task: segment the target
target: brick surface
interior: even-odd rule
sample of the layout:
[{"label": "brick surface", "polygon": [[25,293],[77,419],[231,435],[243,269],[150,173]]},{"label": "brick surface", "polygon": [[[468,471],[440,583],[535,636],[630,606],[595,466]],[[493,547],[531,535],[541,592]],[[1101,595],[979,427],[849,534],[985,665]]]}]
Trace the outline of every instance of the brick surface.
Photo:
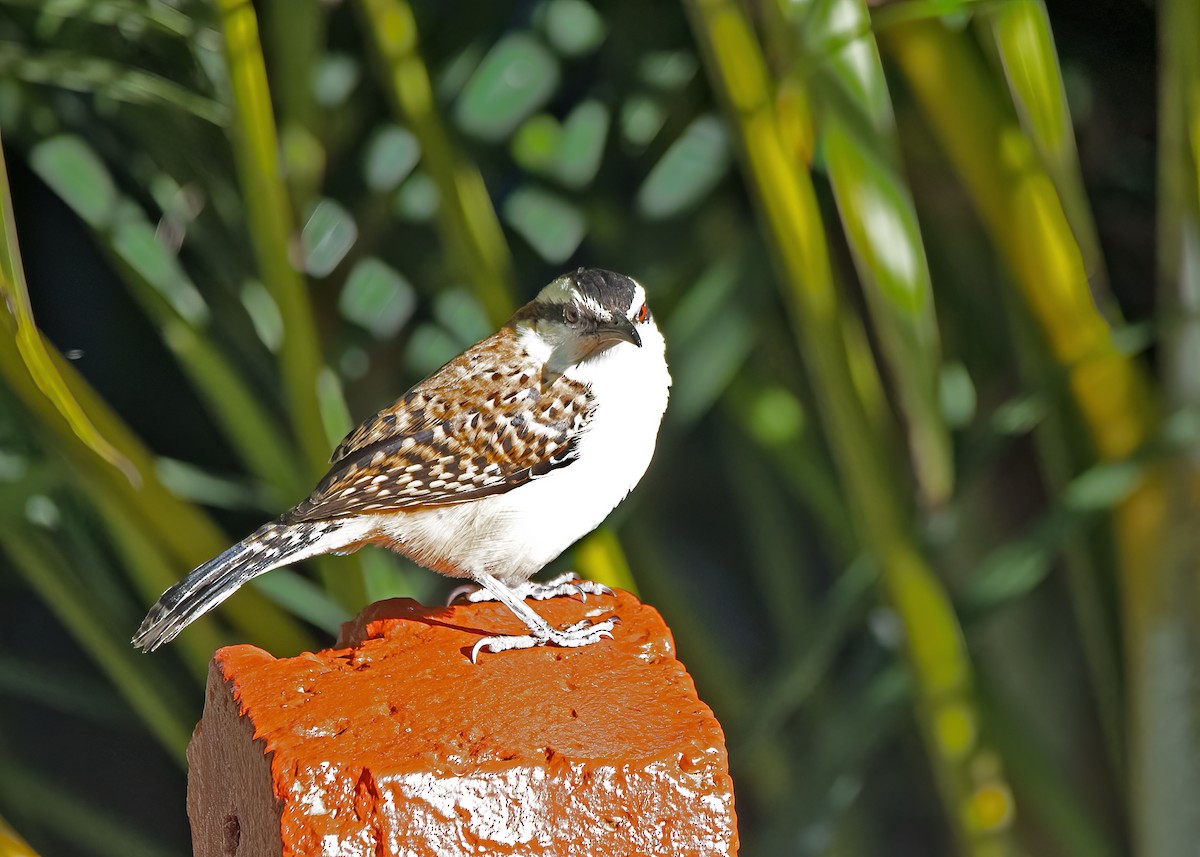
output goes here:
[{"label": "brick surface", "polygon": [[614,597],[558,598],[534,606],[554,625],[615,612],[622,620],[613,639],[579,649],[542,648],[482,655],[474,666],[466,655],[480,635],[523,632],[518,620],[497,603],[430,608],[406,599],[379,602],[344,627],[336,648],[281,660],[249,645],[221,649],[211,664],[205,712],[189,748],[189,811],[198,857],[257,857],[261,855],[556,855],[733,855],[738,851],[733,796],[721,729],[674,653],[673,639],[658,613],[625,592]]}]

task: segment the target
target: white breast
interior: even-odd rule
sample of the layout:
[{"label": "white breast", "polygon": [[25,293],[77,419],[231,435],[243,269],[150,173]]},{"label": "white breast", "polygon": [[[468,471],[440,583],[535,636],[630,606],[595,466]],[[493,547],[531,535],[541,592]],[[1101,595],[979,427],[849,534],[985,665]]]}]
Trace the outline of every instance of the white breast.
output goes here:
[{"label": "white breast", "polygon": [[643,347],[622,343],[566,372],[569,378],[591,386],[596,402],[594,415],[579,442],[577,458],[570,464],[508,492],[468,502],[379,518],[380,525],[397,543],[394,547],[423,565],[452,576],[466,577],[479,570],[513,583],[528,579],[582,536],[596,528],[641,479],[651,461],[670,386],[662,336],[653,325],[643,325]]}]

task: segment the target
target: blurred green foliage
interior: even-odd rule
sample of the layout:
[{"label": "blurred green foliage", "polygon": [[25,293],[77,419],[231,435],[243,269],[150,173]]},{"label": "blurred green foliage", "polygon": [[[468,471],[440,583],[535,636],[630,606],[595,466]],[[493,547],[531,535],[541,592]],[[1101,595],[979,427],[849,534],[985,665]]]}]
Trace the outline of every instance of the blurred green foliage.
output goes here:
[{"label": "blurred green foliage", "polygon": [[[1200,349],[1200,58],[1200,7],[1190,0],[1099,11],[1072,1],[689,0],[681,5],[560,0],[411,5],[403,0],[0,0],[0,128],[5,154],[0,266],[0,816],[45,853],[168,855],[187,851],[181,752],[202,704],[203,671],[215,646],[244,639],[285,655],[322,643],[364,601],[396,595],[439,599],[447,583],[376,549],[269,574],[152,658],[126,645],[145,607],[174,579],[303,496],[343,432],[480,337],[561,270],[584,263],[624,271],[646,284],[667,338],[675,385],[656,460],[642,487],[560,564],[640,593],[664,612],[700,690],[726,727],[745,855],[1190,855],[1200,837]],[[1157,246],[1150,227],[1156,180],[1137,135],[1153,136],[1154,28],[1160,27]],[[1086,58],[1088,42],[1131,47],[1126,90]],[[0,853],[25,853],[18,837],[0,820]],[[1157,297],[1146,296],[1157,251]]]}]

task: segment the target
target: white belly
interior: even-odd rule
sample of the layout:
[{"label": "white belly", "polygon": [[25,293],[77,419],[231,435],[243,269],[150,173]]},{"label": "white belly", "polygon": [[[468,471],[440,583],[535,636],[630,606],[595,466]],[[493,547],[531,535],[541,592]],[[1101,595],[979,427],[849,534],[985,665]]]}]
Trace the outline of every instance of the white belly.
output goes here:
[{"label": "white belly", "polygon": [[468,502],[379,517],[379,528],[398,550],[423,565],[450,576],[465,577],[484,571],[512,584],[528,579],[585,534],[596,528],[641,479],[651,461],[671,382],[662,355],[662,338],[656,333],[641,349],[625,343],[612,348],[602,357],[574,369],[568,374],[591,386],[597,401],[595,414],[580,440],[575,461],[508,492]]}]

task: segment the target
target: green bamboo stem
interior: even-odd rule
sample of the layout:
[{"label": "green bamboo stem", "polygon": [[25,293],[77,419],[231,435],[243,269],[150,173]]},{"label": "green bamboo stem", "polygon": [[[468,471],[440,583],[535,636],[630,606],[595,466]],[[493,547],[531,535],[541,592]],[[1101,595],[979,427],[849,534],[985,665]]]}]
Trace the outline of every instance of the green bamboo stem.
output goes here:
[{"label": "green bamboo stem", "polygon": [[863,0],[834,0],[830,2],[785,4],[782,12],[796,34],[797,69],[787,79],[789,96],[802,90],[805,103],[811,103],[842,225],[905,419],[913,469],[924,503],[932,508],[944,504],[953,492],[954,472],[950,434],[941,413],[939,390],[941,352],[930,277],[915,207],[903,177],[891,103],[877,47],[869,28],[869,13]]},{"label": "green bamboo stem", "polygon": [[[1091,210],[1083,184],[1069,108],[1050,24],[1043,0],[1007,0],[984,9],[981,19],[990,30],[1022,126],[1037,150],[1044,166],[1055,185],[1082,256],[1094,292],[1104,290],[1106,270]],[[1105,295],[1104,310],[1114,321],[1120,318],[1117,306]]]},{"label": "green bamboo stem", "polygon": [[[65,359],[56,354],[50,355],[71,393],[89,419],[133,467],[137,475],[134,483],[78,439],[72,428],[38,388],[13,343],[9,324],[0,323],[0,376],[46,433],[47,440],[67,459],[96,503],[120,505],[171,559],[178,572],[170,576],[153,574],[154,567],[134,566],[128,570],[145,593],[160,592],[175,582],[180,574],[217,554],[228,545],[228,539],[201,510],[176,498],[158,481],[152,456],[103,400],[79,377]],[[293,620],[257,593],[247,592],[224,604],[222,611],[245,638],[283,653],[312,649],[314,642]]]},{"label": "green bamboo stem", "polygon": [[283,158],[294,216],[300,217],[319,190],[325,166],[325,153],[317,120],[313,90],[313,77],[324,33],[327,5],[319,0],[277,0],[263,5],[264,31],[273,65],[271,75],[280,125]]},{"label": "green bamboo stem", "polygon": [[9,312],[4,321],[11,326],[17,351],[39,390],[54,407],[82,443],[122,473],[126,479],[136,483],[138,475],[133,465],[95,426],[71,394],[64,379],[55,366],[34,320],[17,237],[2,141],[0,141],[0,255],[0,295]]},{"label": "green bamboo stem", "polygon": [[308,473],[313,480],[323,474],[330,449],[322,427],[317,396],[317,380],[322,364],[317,333],[303,277],[299,274],[296,244],[286,187],[281,174],[278,140],[254,10],[249,0],[223,0],[219,3],[235,115],[233,148],[248,216],[248,226],[264,284],[275,299],[283,320],[283,339],[280,350],[281,369],[287,399]]},{"label": "green bamboo stem", "polygon": [[1019,287],[1056,360],[1070,369],[1069,386],[1102,458],[1112,460],[1127,457],[1144,442],[1155,420],[1153,403],[1141,370],[1114,346],[1110,328],[1092,300],[1086,269],[1056,191],[1010,108],[1002,102],[994,84],[965,38],[936,21],[920,21],[889,28],[887,43],[966,186],[989,231],[1009,263]]},{"label": "green bamboo stem", "polygon": [[515,308],[511,257],[497,216],[478,168],[458,155],[438,111],[430,75],[418,51],[418,36],[413,12],[406,0],[357,0],[364,22],[374,39],[374,47],[387,73],[382,80],[400,118],[406,120],[421,144],[422,162],[439,191],[438,223],[445,252],[472,289],[494,324],[503,323]]},{"label": "green bamboo stem", "polygon": [[[1052,357],[1064,370],[1072,400],[1090,434],[1097,457],[1106,462],[1125,460],[1147,443],[1158,423],[1157,407],[1140,365],[1117,349],[1110,328],[1094,302],[1084,261],[1054,186],[1016,118],[966,39],[935,21],[918,21],[889,28],[887,43],[982,217],[983,223],[1009,265],[1016,286]],[[1136,681],[1135,665],[1141,663],[1160,576],[1159,554],[1166,503],[1162,472],[1151,467],[1133,491],[1113,509],[1116,561],[1121,580],[1126,669]],[[1076,604],[1089,663],[1108,724],[1118,691],[1114,669],[1107,656],[1117,632],[1111,628],[1093,581],[1075,585]]]},{"label": "green bamboo stem", "polygon": [[[283,338],[280,349],[281,370],[287,399],[305,467],[312,481],[325,472],[330,446],[322,421],[318,387],[323,361],[305,282],[298,270],[297,249],[287,188],[281,173],[278,139],[254,9],[249,0],[221,0],[220,7],[235,113],[234,152],[247,211],[249,227],[263,281],[277,303],[283,322]],[[317,564],[325,587],[349,608],[363,604],[365,593],[361,574],[353,575],[324,562]]]},{"label": "green bamboo stem", "polygon": [[1160,7],[1161,27],[1159,170],[1159,285],[1165,396],[1170,423],[1194,426],[1171,457],[1166,484],[1169,502],[1160,576],[1146,618],[1146,635],[1130,652],[1130,680],[1134,839],[1139,854],[1172,856],[1193,853],[1200,838],[1200,660],[1200,484],[1200,434],[1194,428],[1200,418],[1200,261],[1196,258],[1200,240],[1200,59],[1195,52],[1200,40],[1200,6],[1192,0],[1168,0]]},{"label": "green bamboo stem", "polygon": [[[227,540],[203,513],[173,496],[155,476],[152,456],[117,416],[77,374],[73,367],[44,342],[31,314],[14,223],[7,174],[0,159],[0,287],[8,312],[0,312],[0,376],[42,427],[49,439],[82,477],[99,502],[121,504],[130,518],[139,522],[181,569],[190,569],[225,548]],[[293,651],[306,647],[307,638],[290,619],[259,596],[253,594],[226,608],[231,620],[250,638]],[[129,570],[146,588],[162,591],[176,578],[140,577],[149,570],[137,565]]]},{"label": "green bamboo stem", "polygon": [[[291,503],[311,488],[310,481],[295,468],[298,455],[282,428],[266,411],[260,397],[251,392],[237,371],[208,337],[205,325],[184,317],[139,271],[110,251],[109,256],[123,276],[131,294],[158,328],[163,342],[172,352],[248,469],[278,496]],[[113,236],[100,236],[110,241]]]},{"label": "green bamboo stem", "polygon": [[738,7],[727,0],[693,0],[686,5],[714,86],[723,96],[740,137],[747,181],[778,259],[787,303],[861,540],[879,562],[885,589],[906,630],[909,661],[915,678],[917,715],[948,820],[963,853],[976,855],[1009,853],[1008,831],[1013,815],[1012,799],[994,754],[980,740],[977,708],[972,689],[972,668],[954,612],[937,578],[917,549],[908,511],[886,461],[885,445],[855,392],[821,220],[809,174],[797,169],[781,145],[765,66],[748,21]]}]

